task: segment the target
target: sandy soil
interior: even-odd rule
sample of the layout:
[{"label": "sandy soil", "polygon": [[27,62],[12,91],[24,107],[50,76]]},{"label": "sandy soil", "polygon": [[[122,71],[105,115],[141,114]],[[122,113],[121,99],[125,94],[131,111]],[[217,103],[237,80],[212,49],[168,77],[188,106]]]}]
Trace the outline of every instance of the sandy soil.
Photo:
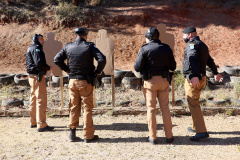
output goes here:
[{"label": "sandy soil", "polygon": [[[239,127],[240,116],[232,117],[226,117],[221,115],[205,117],[207,127],[210,134],[210,138],[201,142],[191,142],[188,138],[194,134],[187,132],[186,128],[191,125],[191,117],[187,116],[181,117],[172,117],[175,140],[171,145],[165,144],[165,140],[161,116],[157,116],[158,126],[158,145],[154,146],[147,142],[145,137],[147,136],[148,132],[146,121],[146,115],[130,116],[116,116],[118,117],[104,116],[94,116],[94,121],[96,132],[101,138],[97,143],[87,144],[81,140],[78,142],[69,142],[68,137],[69,132],[66,126],[68,122],[68,118],[47,118],[49,125],[55,126],[55,131],[51,132],[39,133],[34,129],[29,128],[29,118],[6,118],[0,117],[0,126],[1,130],[0,135],[0,159],[65,159],[63,160],[70,159],[218,159],[239,160],[240,154],[240,125]],[[81,124],[77,131],[77,136],[82,137],[82,126]],[[82,121],[80,117],[80,125]]]}]

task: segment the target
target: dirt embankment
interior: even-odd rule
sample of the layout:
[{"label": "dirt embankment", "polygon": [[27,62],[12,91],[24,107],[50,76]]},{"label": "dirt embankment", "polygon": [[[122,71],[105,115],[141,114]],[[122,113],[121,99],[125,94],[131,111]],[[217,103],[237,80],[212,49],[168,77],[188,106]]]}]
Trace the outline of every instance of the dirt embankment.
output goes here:
[{"label": "dirt embankment", "polygon": [[[148,27],[157,25],[164,22],[167,26],[167,32],[175,35],[175,41],[174,54],[179,68],[182,66],[181,61],[182,61],[185,44],[182,39],[182,30],[188,26],[196,26],[199,36],[208,46],[212,57],[213,57],[217,65],[231,65],[240,66],[240,17],[240,10],[232,9],[219,8],[212,6],[207,6],[203,4],[193,5],[190,4],[186,5],[170,6],[162,2],[156,3],[143,3],[124,5],[128,7],[114,7],[102,9],[101,15],[102,17],[97,20],[93,16],[92,20],[88,21],[86,26],[90,29],[89,40],[91,41],[97,37],[97,31],[100,29],[107,29],[110,38],[114,39],[115,45],[114,60],[115,64],[115,68],[124,69],[133,69],[133,65],[139,50],[145,39],[144,35]],[[49,12],[44,20],[22,24],[12,23],[0,24],[0,68],[2,68],[1,73],[12,72],[16,73],[25,72],[25,57],[26,51],[31,43],[31,37],[36,33],[40,33],[44,35],[48,32],[56,32],[55,39],[65,44],[75,39],[73,32],[73,30],[76,26],[64,28],[54,21],[52,17],[54,12]]]}]

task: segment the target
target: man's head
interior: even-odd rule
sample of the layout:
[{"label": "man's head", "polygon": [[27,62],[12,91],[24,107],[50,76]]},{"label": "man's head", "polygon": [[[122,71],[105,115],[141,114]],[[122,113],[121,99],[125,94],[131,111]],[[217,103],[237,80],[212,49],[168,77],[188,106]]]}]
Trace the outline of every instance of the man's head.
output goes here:
[{"label": "man's head", "polygon": [[83,27],[79,27],[81,28],[77,28],[74,30],[76,35],[78,36],[76,37],[80,37],[85,39],[86,41],[87,39],[88,32],[87,28]]},{"label": "man's head", "polygon": [[42,45],[44,45],[44,42],[43,35],[39,34],[36,34],[32,37],[32,41],[36,43],[38,43],[38,42]]},{"label": "man's head", "polygon": [[150,27],[146,33],[145,32],[146,41],[147,43],[152,40],[157,39],[159,39],[159,35],[160,35],[158,30],[156,29],[158,28]]},{"label": "man's head", "polygon": [[196,28],[191,26],[186,28],[183,30],[183,38],[186,43],[191,39],[197,35],[196,30]]}]

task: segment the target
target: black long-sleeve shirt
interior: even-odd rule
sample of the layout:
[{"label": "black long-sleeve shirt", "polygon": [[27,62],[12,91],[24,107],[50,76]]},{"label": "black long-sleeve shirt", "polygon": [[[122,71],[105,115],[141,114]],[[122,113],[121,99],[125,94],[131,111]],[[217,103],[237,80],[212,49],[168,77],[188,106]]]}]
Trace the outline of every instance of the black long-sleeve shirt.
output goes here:
[{"label": "black long-sleeve shirt", "polygon": [[205,76],[206,74],[206,65],[210,67],[214,74],[217,75],[218,73],[217,68],[212,58],[209,53],[207,45],[201,41],[199,37],[198,36],[193,38],[187,43],[184,53],[183,66],[183,74],[188,78],[197,77],[201,78],[201,76]]},{"label": "black long-sleeve shirt", "polygon": [[[95,72],[98,74],[100,74],[104,68],[106,64],[106,58],[92,42],[87,42],[82,38],[78,38],[73,42],[69,43],[65,45],[59,53],[55,56],[54,61],[56,65],[58,65],[61,69],[69,73],[69,78],[79,76],[85,76],[91,74]],[[95,70],[94,61],[94,57],[98,63],[98,65]],[[63,63],[67,58],[67,64]]]},{"label": "black long-sleeve shirt", "polygon": [[47,70],[50,70],[50,66],[46,64],[45,53],[43,51],[42,46],[38,41],[37,43],[33,43],[28,49],[26,55],[26,65],[27,73],[34,75],[36,75],[40,72],[44,73],[45,74]]},{"label": "black long-sleeve shirt", "polygon": [[171,49],[167,44],[161,43],[161,41],[156,39],[142,46],[138,54],[138,56],[134,65],[134,69],[138,72],[143,72],[141,71],[147,70],[154,74],[154,73],[158,73],[165,72],[170,70],[174,71],[176,68],[176,62]]}]

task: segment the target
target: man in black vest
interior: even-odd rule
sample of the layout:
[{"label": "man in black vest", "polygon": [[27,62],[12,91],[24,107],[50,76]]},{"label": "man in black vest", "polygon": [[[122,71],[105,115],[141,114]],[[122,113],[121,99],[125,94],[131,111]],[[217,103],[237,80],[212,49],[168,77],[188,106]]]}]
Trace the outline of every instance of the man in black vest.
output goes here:
[{"label": "man in black vest", "polygon": [[214,73],[216,81],[222,81],[222,76],[218,73],[217,68],[212,58],[209,53],[207,45],[200,40],[199,36],[197,36],[196,27],[187,27],[183,32],[183,36],[184,40],[187,44],[184,52],[183,67],[183,73],[185,78],[185,92],[192,118],[193,122],[193,128],[187,128],[193,132],[196,132],[196,135],[190,138],[191,141],[199,141],[200,139],[209,138],[205,124],[201,108],[199,102],[201,91],[204,87],[206,83],[206,65],[208,65]]},{"label": "man in black vest", "polygon": [[159,31],[155,28],[149,28],[145,35],[147,44],[143,45],[140,50],[136,61],[134,67],[137,72],[140,72],[143,77],[144,81],[143,90],[145,95],[147,108],[147,114],[149,133],[148,141],[152,144],[157,144],[157,138],[156,133],[157,129],[156,114],[155,116],[156,108],[156,97],[158,99],[162,113],[162,116],[164,124],[164,129],[166,137],[166,143],[172,143],[174,139],[172,132],[172,128],[171,115],[169,109],[169,83],[171,78],[170,75],[169,70],[174,71],[176,68],[176,62],[174,58],[173,53],[170,47],[166,44],[162,43],[159,39]]},{"label": "man in black vest", "polygon": [[[63,70],[69,74],[69,94],[70,100],[69,104],[70,110],[70,123],[68,126],[70,129],[70,141],[76,141],[76,132],[75,134],[76,129],[79,125],[79,119],[81,108],[81,104],[82,102],[82,107],[84,111],[83,114],[83,124],[84,122],[83,133],[84,141],[87,143],[100,139],[97,135],[94,135],[95,130],[94,129],[92,117],[93,101],[93,94],[94,80],[97,74],[100,74],[103,70],[106,64],[106,58],[92,42],[87,42],[88,31],[85,27],[75,28],[76,37],[76,41],[66,44],[59,53],[55,56],[54,60],[55,64],[59,66]],[[98,63],[97,69],[95,68],[94,63],[94,57]],[[67,65],[63,62],[67,59]]]},{"label": "man in black vest", "polygon": [[42,35],[40,34],[35,34],[32,39],[33,40],[33,44],[28,48],[26,56],[26,65],[27,71],[29,75],[29,83],[31,87],[30,109],[30,114],[31,128],[33,128],[38,127],[37,131],[40,132],[48,131],[52,131],[54,128],[47,125],[46,120],[47,98],[47,96],[46,81],[44,76],[48,70],[53,70],[53,67],[51,67],[46,64],[45,53],[43,52],[43,48],[44,40]]}]

